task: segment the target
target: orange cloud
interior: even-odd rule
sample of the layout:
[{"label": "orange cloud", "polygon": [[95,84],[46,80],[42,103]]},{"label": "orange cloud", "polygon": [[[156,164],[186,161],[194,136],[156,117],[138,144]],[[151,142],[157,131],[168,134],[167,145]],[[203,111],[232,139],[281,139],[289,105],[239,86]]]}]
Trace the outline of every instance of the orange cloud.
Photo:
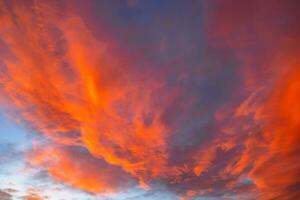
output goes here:
[{"label": "orange cloud", "polygon": [[82,148],[74,147],[44,146],[36,146],[29,156],[29,161],[32,166],[44,169],[53,177],[57,180],[77,188],[94,193],[104,192],[108,192],[110,193],[125,189],[133,184],[134,180],[131,178],[118,167],[110,165],[101,159],[97,159],[87,152],[85,152]]},{"label": "orange cloud", "polygon": [[286,65],[287,67],[291,67],[291,72],[287,75],[283,76],[277,83],[273,92],[261,106],[260,111],[261,116],[260,121],[262,121],[264,125],[261,133],[256,137],[250,137],[246,144],[246,150],[243,155],[241,160],[238,162],[234,171],[241,171],[251,163],[252,163],[253,167],[249,173],[254,180],[257,186],[261,191],[261,199],[275,198],[286,199],[295,199],[300,194],[296,188],[300,178],[299,173],[300,169],[299,158],[299,145],[300,140],[299,127],[300,123],[298,102],[300,91],[300,84],[299,80],[300,74],[299,72],[295,67],[298,61],[290,66]]},{"label": "orange cloud", "polygon": [[[300,123],[298,102],[300,89],[299,84],[299,36],[299,29],[296,25],[297,14],[295,14],[292,1],[283,2],[274,0],[271,7],[268,2],[254,1],[249,1],[242,4],[234,0],[217,7],[220,12],[213,12],[207,22],[208,38],[212,47],[217,49],[221,48],[228,49],[242,66],[240,73],[243,77],[243,90],[240,94],[247,94],[248,98],[240,104],[236,110],[235,117],[227,124],[221,125],[231,128],[231,133],[234,144],[243,146],[242,150],[227,161],[227,165],[223,170],[233,176],[249,177],[254,182],[258,199],[299,199],[299,161],[299,145],[300,140],[299,127]],[[283,19],[285,23],[278,24]],[[232,117],[228,115],[229,120]]]},{"label": "orange cloud", "polygon": [[[164,174],[167,157],[165,139],[168,129],[158,120],[160,112],[153,112],[152,103],[153,93],[161,86],[156,82],[135,80],[128,63],[122,63],[116,59],[117,55],[109,53],[109,45],[96,39],[85,26],[80,18],[69,16],[59,19],[52,13],[47,13],[48,5],[44,2],[38,2],[34,4],[32,13],[26,12],[26,4],[15,5],[11,10],[7,8],[1,18],[1,37],[16,59],[4,58],[5,70],[1,80],[4,87],[2,91],[14,104],[24,120],[29,123],[31,127],[42,133],[55,142],[60,144],[86,147],[93,156],[103,159],[110,164],[122,167],[123,170],[138,178],[142,184],[149,179],[160,176]],[[149,118],[149,123],[145,123],[145,117]]]},{"label": "orange cloud", "polygon": [[23,197],[24,199],[25,200],[43,200],[45,199],[35,194],[30,194],[28,195],[27,195]]},{"label": "orange cloud", "polygon": [[[294,36],[293,19],[286,19],[288,31],[284,32],[272,22],[287,13],[290,8],[275,0],[274,7],[264,2],[248,2],[243,5],[237,1],[231,1],[227,5],[211,3],[203,26],[208,52],[213,57],[203,62],[208,68],[196,66],[189,71],[185,68],[181,69],[175,61],[174,67],[167,67],[153,75],[150,68],[137,66],[135,62],[114,48],[113,39],[104,34],[99,36],[82,17],[65,8],[64,13],[58,4],[47,1],[34,1],[32,5],[25,3],[0,1],[0,45],[4,45],[8,52],[1,53],[0,74],[0,99],[12,108],[20,120],[30,128],[45,137],[46,141],[36,145],[28,155],[28,161],[32,166],[46,170],[48,174],[56,180],[77,188],[93,193],[117,192],[132,186],[137,182],[145,189],[149,189],[152,180],[163,183],[180,195],[184,199],[199,196],[219,196],[224,193],[243,198],[245,194],[260,199],[294,199],[298,197],[299,174],[300,110],[298,103],[300,96],[300,81],[298,39]],[[227,67],[236,63],[237,67]],[[181,65],[190,65],[190,61]],[[102,25],[102,29],[108,28]]]}]

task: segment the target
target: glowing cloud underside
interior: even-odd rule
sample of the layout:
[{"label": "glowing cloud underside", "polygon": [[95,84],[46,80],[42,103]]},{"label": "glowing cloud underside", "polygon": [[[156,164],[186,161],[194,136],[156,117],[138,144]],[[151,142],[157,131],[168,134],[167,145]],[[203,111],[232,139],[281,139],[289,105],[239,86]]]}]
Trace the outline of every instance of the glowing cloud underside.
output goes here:
[{"label": "glowing cloud underside", "polygon": [[[136,23],[122,28],[123,18],[120,22],[100,17],[108,14],[100,2],[97,19],[86,12],[95,12],[93,2],[74,1],[73,5],[68,1],[0,1],[0,69],[0,101],[2,106],[13,112],[16,119],[43,139],[34,139],[32,148],[26,153],[27,165],[46,171],[51,178],[66,185],[95,194],[123,192],[137,185],[146,190],[155,192],[156,185],[164,185],[166,189],[181,198],[208,197],[252,199],[300,199],[300,106],[299,29],[297,25],[297,12],[294,1],[230,1],[226,2],[212,1],[198,3],[194,6],[175,1],[159,12],[151,25],[157,29],[148,35],[149,30]],[[116,9],[124,5],[130,11],[147,9],[142,6],[145,1],[109,2],[106,8]],[[181,30],[180,25],[185,26],[185,20],[192,19],[201,12],[201,20],[190,22]],[[177,16],[176,9],[181,7],[184,16]],[[38,199],[41,197],[29,196],[24,199]],[[142,42],[148,38],[153,44]]]}]

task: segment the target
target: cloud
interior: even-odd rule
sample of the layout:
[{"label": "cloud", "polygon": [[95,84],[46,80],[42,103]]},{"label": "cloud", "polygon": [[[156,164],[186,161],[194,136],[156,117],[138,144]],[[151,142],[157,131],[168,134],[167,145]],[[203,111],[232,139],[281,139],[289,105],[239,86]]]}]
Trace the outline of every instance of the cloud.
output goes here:
[{"label": "cloud", "polygon": [[[86,149],[79,147],[39,146],[34,149],[29,156],[30,163],[32,166],[41,167],[48,172],[48,174],[56,179],[74,187],[93,193],[110,193],[123,190],[134,184],[134,180],[120,168],[115,166],[111,166],[102,159],[98,159],[89,154]],[[49,155],[54,156],[49,158]]]},{"label": "cloud", "polygon": [[262,198],[294,199],[299,196],[298,188],[299,182],[299,166],[296,161],[298,158],[297,153],[299,149],[298,145],[295,145],[299,142],[298,125],[298,107],[295,101],[298,99],[299,87],[299,81],[298,80],[299,72],[292,67],[292,71],[286,75],[282,77],[282,79],[276,83],[276,88],[272,94],[265,101],[258,110],[259,119],[254,120],[263,124],[261,132],[257,133],[255,137],[249,137],[245,142],[246,148],[241,158],[237,163],[235,168],[233,168],[232,172],[239,172],[247,167],[251,166],[250,175],[255,181],[256,186],[260,189]]},{"label": "cloud", "polygon": [[[293,1],[277,1],[271,2],[251,1],[243,3],[233,0],[225,4],[218,1],[188,4],[175,1],[171,5],[166,1],[160,5],[157,1],[145,4],[141,1],[128,1],[124,3],[106,3],[106,9],[120,14],[112,17],[103,7],[104,3],[89,2],[81,9],[79,4],[39,2],[25,3],[2,2],[0,20],[1,51],[7,52],[1,57],[0,85],[1,102],[12,109],[24,124],[44,138],[33,142],[35,147],[27,154],[30,166],[44,170],[56,181],[94,194],[103,193],[118,193],[138,185],[153,194],[157,185],[163,185],[165,191],[171,192],[182,198],[195,198],[290,199],[299,197],[299,167],[298,163],[299,121],[297,101],[300,89],[298,64],[299,44],[296,8]],[[92,7],[100,8],[98,14],[94,13]],[[84,9],[91,10],[88,15]]]},{"label": "cloud", "polygon": [[48,198],[43,198],[35,194],[29,194],[23,197],[24,200],[43,200]]},{"label": "cloud", "polygon": [[12,200],[12,195],[10,193],[0,190],[0,199],[5,200]]},{"label": "cloud", "polygon": [[[254,184],[258,199],[290,199],[297,198],[300,194],[296,191],[299,184],[299,166],[294,163],[297,158],[296,153],[300,150],[292,144],[299,141],[299,135],[296,129],[298,123],[297,118],[293,113],[297,111],[297,106],[291,102],[297,99],[298,89],[297,78],[298,74],[296,66],[299,61],[296,55],[300,50],[294,45],[299,43],[299,38],[295,36],[300,30],[295,26],[297,15],[293,10],[294,1],[285,2],[275,1],[272,7],[266,3],[258,2],[241,5],[235,1],[220,7],[220,11],[212,14],[216,17],[208,16],[209,37],[214,48],[222,48],[233,52],[233,56],[241,63],[242,69],[241,74],[245,76],[243,84],[245,89],[241,94],[248,90],[252,91],[245,100],[238,108],[233,122],[224,125],[231,126],[230,132],[236,137],[234,144],[242,144],[241,154],[236,154],[230,159],[232,164],[228,164],[225,171],[232,175],[247,176],[251,178]],[[267,10],[272,10],[271,15]],[[280,53],[275,50],[280,48]],[[238,131],[233,130],[240,127]]]}]

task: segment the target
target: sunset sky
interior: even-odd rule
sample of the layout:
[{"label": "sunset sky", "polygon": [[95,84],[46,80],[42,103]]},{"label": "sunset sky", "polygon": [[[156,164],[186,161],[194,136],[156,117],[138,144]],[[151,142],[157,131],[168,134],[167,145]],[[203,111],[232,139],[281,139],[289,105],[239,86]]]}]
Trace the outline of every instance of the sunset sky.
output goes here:
[{"label": "sunset sky", "polygon": [[0,0],[0,200],[296,200],[300,199],[300,12],[300,1],[296,0]]}]

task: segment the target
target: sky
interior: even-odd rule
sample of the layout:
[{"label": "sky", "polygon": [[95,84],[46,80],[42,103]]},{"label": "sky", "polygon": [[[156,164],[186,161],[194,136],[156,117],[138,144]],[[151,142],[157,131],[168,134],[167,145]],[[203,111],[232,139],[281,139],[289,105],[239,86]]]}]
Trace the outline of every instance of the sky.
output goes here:
[{"label": "sky", "polygon": [[300,200],[300,64],[300,2],[295,0],[120,0],[0,0],[0,200],[210,200]]}]

